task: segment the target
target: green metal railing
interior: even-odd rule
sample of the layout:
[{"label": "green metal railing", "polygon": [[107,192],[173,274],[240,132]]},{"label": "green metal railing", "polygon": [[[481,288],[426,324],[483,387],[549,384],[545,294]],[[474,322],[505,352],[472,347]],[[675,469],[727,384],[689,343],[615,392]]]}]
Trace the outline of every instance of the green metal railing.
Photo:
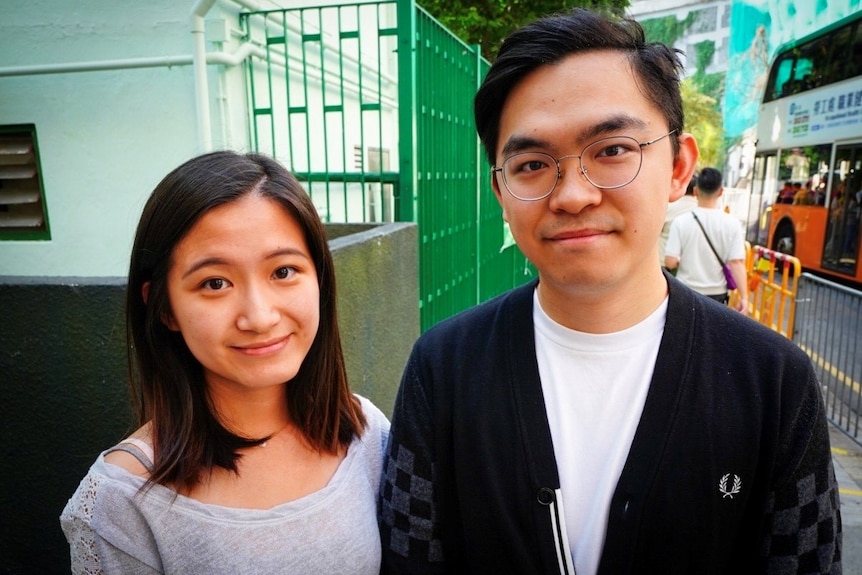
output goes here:
[{"label": "green metal railing", "polygon": [[529,279],[531,270],[515,246],[502,249],[505,239],[501,210],[490,187],[490,174],[482,156],[473,121],[472,99],[488,67],[477,47],[464,44],[411,0],[286,9],[242,14],[240,23],[247,39],[266,51],[266,60],[252,59],[247,63],[248,94],[251,105],[251,140],[256,150],[278,157],[302,180],[325,222],[414,221],[419,228],[420,306],[422,331],[439,321]]}]

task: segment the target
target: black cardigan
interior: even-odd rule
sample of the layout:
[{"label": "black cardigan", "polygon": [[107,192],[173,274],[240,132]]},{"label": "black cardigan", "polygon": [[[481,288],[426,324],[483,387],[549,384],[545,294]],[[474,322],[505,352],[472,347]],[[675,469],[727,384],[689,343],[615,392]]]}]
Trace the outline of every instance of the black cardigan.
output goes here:
[{"label": "black cardigan", "polygon": [[[785,338],[731,310],[696,294],[668,275],[670,294],[665,328],[644,410],[608,513],[608,526],[599,574],[840,573],[840,513],[825,416],[818,385],[809,358]],[[396,400],[381,495],[380,521],[386,573],[567,573],[568,544],[559,537],[558,476],[535,355],[532,304],[535,281],[445,321],[428,331],[415,344]]]}]

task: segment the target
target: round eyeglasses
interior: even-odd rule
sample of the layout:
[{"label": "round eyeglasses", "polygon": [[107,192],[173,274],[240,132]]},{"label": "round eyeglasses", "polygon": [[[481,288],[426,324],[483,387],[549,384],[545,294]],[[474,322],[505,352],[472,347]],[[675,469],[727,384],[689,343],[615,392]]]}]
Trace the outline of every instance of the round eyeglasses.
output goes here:
[{"label": "round eyeglasses", "polygon": [[639,142],[634,138],[626,136],[615,136],[603,138],[589,144],[577,155],[568,155],[557,158],[543,152],[526,152],[514,154],[505,159],[500,167],[491,167],[492,174],[498,172],[502,174],[503,184],[512,196],[523,201],[538,201],[551,195],[563,174],[560,164],[565,159],[578,158],[580,173],[595,187],[606,190],[620,188],[629,184],[637,177],[641,168],[644,148],[673,134],[677,130],[672,130],[668,133],[646,142]]}]

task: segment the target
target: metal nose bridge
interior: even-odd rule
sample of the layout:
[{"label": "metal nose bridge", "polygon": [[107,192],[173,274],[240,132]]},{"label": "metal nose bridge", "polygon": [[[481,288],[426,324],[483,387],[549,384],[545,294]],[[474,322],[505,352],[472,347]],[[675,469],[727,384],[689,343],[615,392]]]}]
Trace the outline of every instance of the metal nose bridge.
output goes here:
[{"label": "metal nose bridge", "polygon": [[579,154],[570,154],[562,156],[558,158],[554,158],[557,172],[557,183],[562,179],[564,173],[561,166],[562,161],[567,159],[574,158],[578,158],[578,166],[577,173],[589,181],[586,175],[588,173],[583,165],[582,159],[583,153]]}]

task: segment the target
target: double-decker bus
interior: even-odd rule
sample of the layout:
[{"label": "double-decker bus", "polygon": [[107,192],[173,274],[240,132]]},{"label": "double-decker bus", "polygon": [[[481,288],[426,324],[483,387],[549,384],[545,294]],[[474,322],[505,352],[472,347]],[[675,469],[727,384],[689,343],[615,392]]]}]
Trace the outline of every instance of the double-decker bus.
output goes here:
[{"label": "double-decker bus", "polygon": [[778,49],[771,65],[757,124],[756,156],[754,161],[747,237],[750,242],[796,256],[804,268],[833,276],[862,287],[862,266],[858,266],[860,243],[860,205],[862,201],[862,10],[801,39],[786,44]]}]

